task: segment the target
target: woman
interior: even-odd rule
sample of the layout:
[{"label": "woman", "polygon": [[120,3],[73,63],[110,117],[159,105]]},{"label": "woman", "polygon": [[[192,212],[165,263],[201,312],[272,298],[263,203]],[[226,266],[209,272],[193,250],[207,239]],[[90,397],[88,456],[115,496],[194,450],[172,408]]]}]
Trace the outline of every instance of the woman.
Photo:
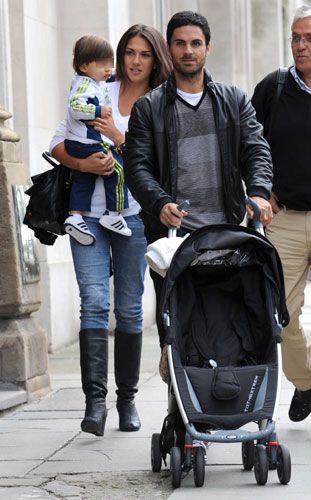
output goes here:
[{"label": "woman", "polygon": [[[116,323],[114,348],[115,376],[117,388],[117,408],[119,415],[119,430],[124,431],[138,431],[141,425],[134,401],[139,375],[142,340],[142,300],[145,265],[144,255],[146,247],[143,224],[138,214],[140,207],[133,198],[129,195],[129,207],[122,214],[132,232],[132,236],[125,238],[121,235],[107,230],[99,224],[99,218],[105,210],[105,196],[102,178],[98,177],[92,199],[91,211],[83,214],[87,224],[96,237],[96,243],[92,246],[83,246],[71,239],[71,247],[76,275],[81,297],[81,329],[79,334],[82,387],[86,397],[86,405],[85,416],[81,424],[82,430],[99,436],[103,435],[107,413],[105,400],[107,392],[109,291],[110,261],[110,253],[112,257],[114,283],[114,298]],[[117,152],[122,153],[129,116],[133,105],[138,98],[164,81],[171,70],[171,65],[165,42],[161,34],[154,28],[138,24],[128,29],[121,38],[117,48],[116,81],[108,85],[112,106],[112,117],[105,119],[96,119],[93,123],[95,129],[100,131],[114,142]],[[73,158],[66,153],[63,142],[63,132],[60,126],[53,139],[50,148],[52,155],[70,168],[101,175],[109,175],[112,171],[114,162],[111,154],[96,153],[85,159]]]}]

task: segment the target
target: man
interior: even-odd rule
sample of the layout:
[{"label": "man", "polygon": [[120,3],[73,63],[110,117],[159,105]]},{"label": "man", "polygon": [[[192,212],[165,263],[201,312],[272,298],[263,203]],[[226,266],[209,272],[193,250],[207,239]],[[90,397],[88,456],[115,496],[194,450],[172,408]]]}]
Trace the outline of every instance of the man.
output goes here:
[{"label": "man", "polygon": [[[294,384],[295,390],[289,410],[289,418],[295,422],[304,420],[311,412],[311,350],[307,346],[303,330],[299,322],[299,318],[304,301],[304,290],[311,259],[311,87],[311,7],[302,6],[298,8],[293,19],[291,45],[295,65],[288,70],[287,79],[275,108],[276,72],[269,74],[256,87],[253,98],[253,104],[256,108],[258,120],[264,125],[265,135],[270,141],[274,170],[274,181],[271,202],[275,217],[266,230],[266,235],[276,247],[280,255],[284,271],[287,305],[291,320],[289,324],[282,334],[282,348],[283,366],[286,377]],[[274,107],[273,120],[270,112]]]},{"label": "man", "polygon": [[[173,64],[173,72],[165,83],[138,101],[133,109],[126,138],[125,165],[125,174],[129,189],[141,205],[146,237],[149,243],[167,235],[168,226],[177,226],[181,235],[207,224],[227,222],[240,224],[245,214],[245,196],[242,183],[242,177],[246,185],[247,194],[255,200],[261,209],[261,218],[264,223],[270,222],[272,211],[269,201],[272,178],[272,168],[269,147],[262,135],[262,126],[257,122],[254,109],[245,94],[236,87],[215,83],[204,69],[206,58],[210,50],[210,30],[207,20],[200,14],[187,11],[175,14],[169,22],[167,29],[167,41]],[[163,278],[151,270],[158,304]],[[179,211],[176,206],[186,198],[191,202],[189,211]],[[156,317],[162,347],[164,336],[161,318]]]}]

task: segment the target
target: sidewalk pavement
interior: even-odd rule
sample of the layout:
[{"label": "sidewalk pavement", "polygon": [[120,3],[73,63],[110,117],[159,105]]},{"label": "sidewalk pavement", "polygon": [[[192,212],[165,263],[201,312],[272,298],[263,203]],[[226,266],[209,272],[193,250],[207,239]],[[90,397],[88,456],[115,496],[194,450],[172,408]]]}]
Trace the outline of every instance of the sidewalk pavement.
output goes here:
[{"label": "sidewalk pavement", "polygon": [[[84,401],[80,380],[78,346],[74,345],[64,351],[50,356],[50,368],[52,392],[39,401],[21,406],[0,418],[0,500],[45,499],[135,500],[152,498],[175,500],[186,500],[205,497],[223,500],[237,498],[272,499],[281,494],[284,500],[298,498],[302,500],[310,498],[311,484],[311,417],[300,423],[294,423],[288,420],[288,408],[293,392],[291,384],[284,379],[277,423],[278,436],[281,443],[288,445],[292,459],[292,479],[288,486],[280,486],[276,471],[270,471],[267,486],[257,486],[253,472],[242,471],[240,444],[214,444],[208,449],[205,484],[202,488],[195,488],[192,471],[183,479],[181,488],[173,491],[170,485],[169,468],[164,465],[160,474],[152,473],[150,469],[150,444],[152,432],[160,432],[167,405],[166,385],[162,382],[158,374],[159,347],[155,328],[150,328],[144,335],[140,387],[137,398],[137,405],[143,424],[140,432],[124,433],[117,430],[117,420],[115,389],[113,374],[113,338],[109,339],[110,362],[109,373],[108,414],[104,438],[98,438],[80,431]],[[307,297],[302,321],[311,334],[311,292]]]}]

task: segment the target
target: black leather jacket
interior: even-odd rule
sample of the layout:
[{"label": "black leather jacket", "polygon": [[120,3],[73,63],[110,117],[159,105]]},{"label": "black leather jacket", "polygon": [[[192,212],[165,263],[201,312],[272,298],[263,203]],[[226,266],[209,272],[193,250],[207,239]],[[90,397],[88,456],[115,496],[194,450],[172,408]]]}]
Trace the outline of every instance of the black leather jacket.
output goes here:
[{"label": "black leather jacket", "polygon": [[[177,96],[175,79],[173,73],[166,82],[137,101],[134,106],[130,117],[125,149],[124,162],[125,179],[132,194],[142,207],[142,217],[145,224],[146,235],[149,242],[167,234],[167,228],[160,223],[159,216],[162,207],[167,203],[175,201],[177,177],[177,128],[174,102]],[[242,180],[243,178],[248,196],[260,196],[269,200],[272,183],[272,164],[269,146],[262,134],[262,126],[257,122],[254,109],[249,100],[242,90],[236,87],[213,82],[209,75],[205,72],[204,85],[212,100],[221,158],[222,169],[223,199],[228,222],[238,224],[242,221],[245,213],[245,197]]]}]

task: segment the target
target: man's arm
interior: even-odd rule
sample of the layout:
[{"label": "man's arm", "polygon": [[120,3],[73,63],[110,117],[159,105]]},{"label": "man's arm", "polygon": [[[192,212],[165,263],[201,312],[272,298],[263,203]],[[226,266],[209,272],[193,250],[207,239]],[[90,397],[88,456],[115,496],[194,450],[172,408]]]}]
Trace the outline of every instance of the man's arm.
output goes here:
[{"label": "man's arm", "polygon": [[241,92],[240,97],[240,134],[241,138],[240,159],[242,174],[246,187],[247,195],[255,200],[261,209],[261,219],[264,224],[268,224],[273,216],[271,206],[269,202],[272,186],[273,175],[272,160],[269,146],[263,135],[263,126],[257,121],[255,110],[247,96]]},{"label": "man's arm", "polygon": [[256,113],[256,117],[259,122],[264,126],[265,118],[265,100],[264,96],[265,92],[265,86],[263,82],[259,82],[255,87],[253,95],[251,99],[252,104],[255,109]]},{"label": "man's arm", "polygon": [[275,94],[277,86],[276,80],[277,76],[277,70],[268,75],[256,85],[251,101],[254,108],[255,108],[257,120],[263,125],[264,129],[264,135],[267,139],[267,135],[270,121],[270,117],[271,111],[273,107],[273,98]]},{"label": "man's arm", "polygon": [[245,182],[248,196],[259,196],[266,199],[270,199],[270,194],[272,187],[273,174],[272,161],[269,144],[263,136],[263,126],[257,121],[255,111],[248,97],[242,92],[239,105],[240,109],[240,162],[242,170],[242,175]]},{"label": "man's arm", "polygon": [[[253,95],[251,100],[256,112],[256,116],[258,121],[263,125],[264,129],[264,136],[267,137],[268,131],[271,127],[270,123],[272,110],[274,109],[274,97],[277,90],[277,70],[268,75],[256,85]],[[273,213],[278,213],[280,207],[278,199],[275,193],[271,192],[270,200],[269,200],[272,207]]]},{"label": "man's arm", "polygon": [[165,204],[173,202],[172,197],[162,188],[159,178],[160,174],[157,167],[157,159],[154,144],[151,107],[147,97],[143,97],[134,106],[130,117],[128,131],[126,135],[126,144],[124,158],[124,170],[126,182],[132,194],[141,206],[144,211],[158,218],[162,208]]}]

